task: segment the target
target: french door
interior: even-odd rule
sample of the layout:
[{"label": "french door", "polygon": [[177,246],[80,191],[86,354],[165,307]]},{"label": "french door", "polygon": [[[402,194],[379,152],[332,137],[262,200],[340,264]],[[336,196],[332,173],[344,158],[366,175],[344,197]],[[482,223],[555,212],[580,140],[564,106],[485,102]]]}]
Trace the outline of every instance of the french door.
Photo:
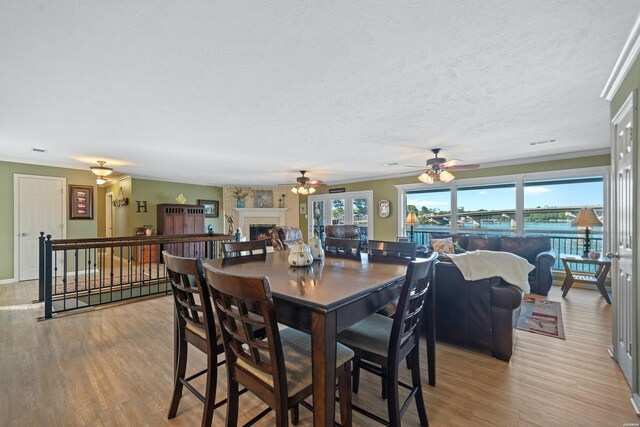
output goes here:
[{"label": "french door", "polygon": [[353,192],[308,196],[308,202],[309,208],[308,235],[313,236],[315,232],[322,238],[324,238],[324,225],[355,224],[360,228],[361,239],[366,240],[373,238],[373,218],[372,211],[373,191],[362,191],[360,192]]},{"label": "french door", "polygon": [[613,195],[612,205],[616,207],[611,236],[611,247],[615,252],[613,256],[612,277],[614,322],[613,339],[613,355],[635,394],[638,390],[636,366],[637,348],[636,336],[637,312],[637,284],[635,279],[634,244],[636,240],[636,214],[635,210],[637,190],[636,175],[637,138],[635,132],[637,121],[635,114],[637,102],[637,92],[633,91],[612,121],[612,175]]}]

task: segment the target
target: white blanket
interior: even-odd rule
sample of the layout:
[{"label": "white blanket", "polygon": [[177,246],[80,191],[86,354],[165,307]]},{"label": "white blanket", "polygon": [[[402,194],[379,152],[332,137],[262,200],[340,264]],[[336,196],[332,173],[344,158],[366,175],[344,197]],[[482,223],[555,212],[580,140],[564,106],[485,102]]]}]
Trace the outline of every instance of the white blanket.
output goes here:
[{"label": "white blanket", "polygon": [[530,293],[530,287],[528,281],[528,273],[536,268],[523,258],[508,252],[504,252],[481,250],[477,250],[459,254],[447,254],[460,270],[465,280],[477,280],[484,279],[496,276],[500,277],[506,282],[516,286],[523,290],[525,294]]}]

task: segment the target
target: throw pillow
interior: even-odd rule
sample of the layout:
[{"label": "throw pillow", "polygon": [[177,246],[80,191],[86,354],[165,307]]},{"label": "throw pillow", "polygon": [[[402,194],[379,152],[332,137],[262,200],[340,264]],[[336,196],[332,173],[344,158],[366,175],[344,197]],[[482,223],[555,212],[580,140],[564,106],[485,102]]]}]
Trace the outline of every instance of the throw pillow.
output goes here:
[{"label": "throw pillow", "polygon": [[431,246],[432,246],[434,251],[441,253],[448,254],[454,254],[455,252],[453,240],[449,237],[450,238],[438,239],[430,239]]},{"label": "throw pillow", "polygon": [[466,250],[460,246],[458,242],[456,242],[458,241],[454,242],[454,250],[455,254],[467,253],[466,252]]}]

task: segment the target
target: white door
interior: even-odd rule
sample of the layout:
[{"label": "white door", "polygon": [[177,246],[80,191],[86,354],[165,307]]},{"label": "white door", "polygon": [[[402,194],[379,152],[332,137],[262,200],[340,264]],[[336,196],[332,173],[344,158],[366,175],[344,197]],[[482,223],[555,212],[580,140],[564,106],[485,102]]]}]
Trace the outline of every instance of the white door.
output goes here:
[{"label": "white door", "polygon": [[633,239],[635,235],[634,225],[635,221],[634,197],[636,193],[635,176],[636,139],[634,132],[636,120],[634,114],[637,96],[635,91],[629,97],[612,121],[612,186],[613,184],[612,201],[617,210],[613,216],[611,247],[615,252],[612,269],[612,278],[614,313],[614,327],[613,336],[614,356],[632,389],[636,390],[634,370],[636,318],[636,287],[634,283]]},{"label": "white door", "polygon": [[308,222],[309,226],[309,236],[312,236],[314,232],[318,232],[322,236],[324,225],[350,224],[354,224],[359,226],[363,235],[366,229],[367,239],[373,239],[373,218],[371,214],[373,195],[372,191],[363,191],[359,192],[350,192],[335,194],[319,195],[309,196],[308,201],[312,214]]},{"label": "white door", "polygon": [[66,182],[64,178],[18,175],[14,175],[14,192],[16,219],[15,217],[16,252],[17,256],[18,274],[17,280],[32,280],[38,278],[38,261],[39,253],[38,249],[40,233],[51,234],[54,239],[63,239],[66,233],[64,228],[65,208],[65,190]]},{"label": "white door", "polygon": [[105,198],[106,196],[105,203],[105,237],[109,238],[113,236],[113,192],[107,192]]}]

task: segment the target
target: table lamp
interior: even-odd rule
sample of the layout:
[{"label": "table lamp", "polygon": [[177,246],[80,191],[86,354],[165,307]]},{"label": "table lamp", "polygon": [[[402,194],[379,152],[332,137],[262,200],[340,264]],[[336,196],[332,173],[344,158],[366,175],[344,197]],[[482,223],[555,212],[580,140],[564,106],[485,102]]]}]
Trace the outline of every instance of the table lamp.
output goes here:
[{"label": "table lamp", "polygon": [[413,229],[414,225],[418,223],[417,217],[415,213],[416,212],[409,212],[405,220],[404,224],[410,226],[410,241],[413,242]]},{"label": "table lamp", "polygon": [[577,218],[572,222],[572,226],[581,227],[585,227],[584,251],[583,256],[587,257],[590,250],[590,240],[589,235],[590,231],[590,227],[601,226],[603,225],[594,212],[593,208],[585,208],[580,210]]}]

